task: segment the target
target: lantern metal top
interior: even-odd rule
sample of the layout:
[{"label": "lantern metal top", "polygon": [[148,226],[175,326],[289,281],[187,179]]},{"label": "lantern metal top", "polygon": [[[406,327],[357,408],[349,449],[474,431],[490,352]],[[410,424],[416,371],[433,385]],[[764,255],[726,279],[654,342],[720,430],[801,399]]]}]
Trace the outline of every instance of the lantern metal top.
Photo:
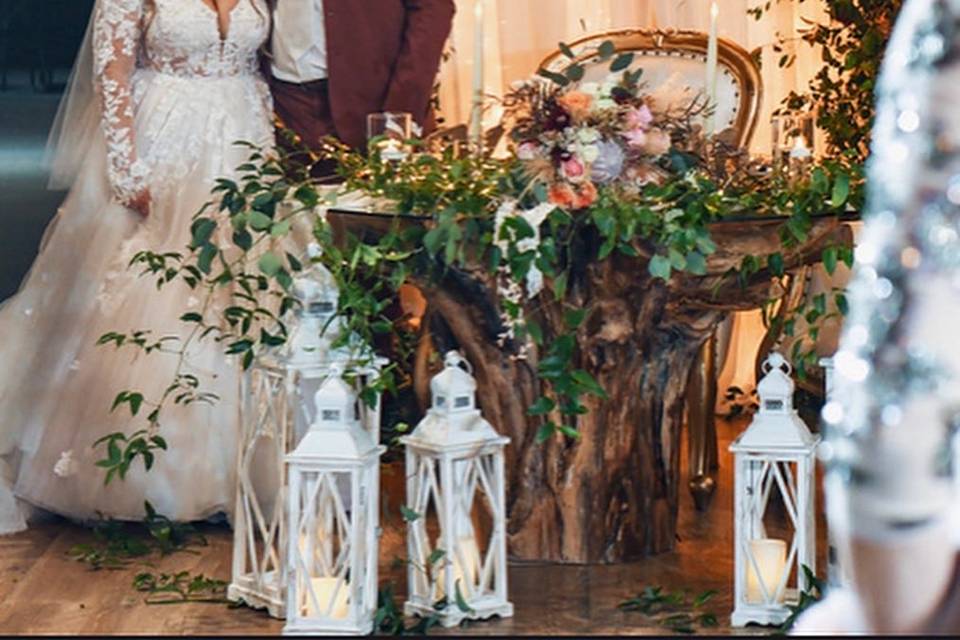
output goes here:
[{"label": "lantern metal top", "polygon": [[318,243],[312,242],[307,247],[307,257],[311,263],[310,267],[306,269],[297,277],[293,279],[293,294],[305,304],[305,310],[310,311],[308,303],[327,303],[332,306],[324,311],[335,311],[339,295],[339,290],[335,279],[328,269],[317,260],[322,254],[322,249]]},{"label": "lantern metal top", "polygon": [[289,366],[299,368],[319,365],[329,358],[330,344],[336,340],[342,329],[342,322],[335,322],[339,292],[335,279],[328,269],[316,260],[322,253],[319,244],[311,243],[306,252],[311,264],[293,279],[292,294],[300,303],[300,308],[295,311],[295,318],[290,320],[291,329],[289,339],[280,351],[279,359]]},{"label": "lantern metal top", "polygon": [[457,351],[448,351],[444,357],[444,369],[432,379],[430,384],[431,394],[435,399],[439,396],[451,398],[468,394],[474,398],[477,387],[476,381],[472,375],[472,365]]},{"label": "lantern metal top", "polygon": [[793,394],[795,386],[790,376],[792,368],[780,353],[772,352],[761,368],[766,374],[757,386],[760,404],[760,408],[749,426],[729,448],[733,453],[749,453],[754,451],[764,453],[812,453],[820,439],[817,435],[812,434],[793,406]]},{"label": "lantern metal top", "polygon": [[319,388],[315,396],[316,416],[309,430],[293,452],[286,456],[287,463],[321,463],[325,462],[348,463],[364,463],[373,455],[377,455],[381,449],[363,427],[358,415],[357,394],[342,378],[343,368],[335,363],[330,369],[330,375]]},{"label": "lantern metal top", "polygon": [[[776,401],[782,399],[785,403],[784,408],[787,410],[792,409],[793,396],[795,385],[791,377],[792,367],[779,352],[772,352],[763,364],[761,368],[765,375],[757,385],[757,391],[761,399],[766,398]],[[761,402],[761,411],[766,410],[765,404]]]},{"label": "lantern metal top", "polygon": [[482,416],[476,405],[476,394],[477,384],[468,361],[457,351],[450,351],[444,355],[445,368],[431,380],[432,406],[410,436],[400,439],[404,444],[435,452],[447,452],[484,445],[505,445],[510,439],[500,435]]}]

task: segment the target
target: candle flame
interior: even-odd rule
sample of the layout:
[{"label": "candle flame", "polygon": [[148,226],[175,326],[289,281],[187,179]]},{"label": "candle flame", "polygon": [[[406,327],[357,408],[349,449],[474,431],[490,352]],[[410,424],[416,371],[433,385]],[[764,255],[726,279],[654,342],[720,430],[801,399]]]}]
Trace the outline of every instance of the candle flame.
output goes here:
[{"label": "candle flame", "polygon": [[717,1],[718,0],[714,0],[711,5],[710,14],[711,18],[716,19],[719,14],[719,5]]}]

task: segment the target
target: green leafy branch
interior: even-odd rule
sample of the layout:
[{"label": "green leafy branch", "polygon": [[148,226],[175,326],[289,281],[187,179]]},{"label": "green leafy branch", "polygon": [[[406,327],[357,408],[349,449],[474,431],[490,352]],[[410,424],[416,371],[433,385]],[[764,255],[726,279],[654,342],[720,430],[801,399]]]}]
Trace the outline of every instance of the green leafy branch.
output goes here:
[{"label": "green leafy branch", "polygon": [[822,579],[818,578],[808,566],[804,564],[800,566],[806,580],[807,588],[800,590],[798,603],[789,605],[790,615],[779,629],[783,633],[789,633],[801,615],[809,608],[818,602],[822,600],[826,592],[826,584]]},{"label": "green leafy branch", "polygon": [[150,555],[158,554],[162,557],[178,552],[190,551],[190,547],[195,545],[206,546],[208,541],[192,525],[174,522],[158,513],[149,502],[144,502],[146,516],[139,525],[110,519],[102,519],[92,527],[94,542],[74,545],[67,553],[71,558],[89,565],[93,569],[124,569],[136,562],[146,563]]},{"label": "green leafy branch", "polygon": [[703,609],[717,593],[713,590],[707,590],[692,598],[688,594],[686,590],[666,591],[661,586],[646,586],[639,595],[617,605],[621,610],[640,613],[651,619],[653,623],[675,633],[684,634],[694,634],[698,629],[707,629],[717,627],[719,623],[715,613]]},{"label": "green leafy branch", "polygon": [[[293,276],[304,268],[296,255],[277,249],[298,219],[311,215],[324,201],[317,188],[307,183],[291,183],[284,170],[291,164],[284,152],[269,155],[252,145],[241,143],[251,149],[250,161],[239,167],[240,181],[219,179],[213,190],[216,199],[197,212],[191,226],[191,240],[187,253],[143,251],[134,256],[129,266],[141,268],[141,275],[153,277],[158,289],[178,282],[203,295],[198,309],[182,313],[180,320],[187,325],[186,337],[166,336],[154,340],[148,331],[108,332],[99,339],[101,345],[136,349],[147,355],[162,353],[176,357],[175,376],[157,399],[149,399],[142,390],[124,389],[117,394],[111,410],[126,407],[135,418],[145,406],[147,427],[129,434],[111,432],[95,443],[106,447],[106,456],[96,464],[107,470],[106,483],[117,477],[123,478],[136,458],[142,458],[147,471],[152,467],[156,452],[167,447],[159,433],[163,411],[168,405],[188,405],[195,402],[216,403],[218,396],[203,389],[198,376],[188,372],[188,352],[196,342],[210,340],[223,345],[226,354],[238,356],[244,369],[250,367],[258,353],[281,346],[287,338],[283,317],[299,304],[290,293]],[[390,384],[391,374],[387,370],[379,384]],[[226,306],[219,302],[225,297],[231,300]]]},{"label": "green leafy branch", "polygon": [[181,571],[174,574],[162,573],[158,575],[150,572],[142,572],[136,575],[133,581],[133,585],[136,590],[147,594],[144,600],[145,604],[154,605],[197,603],[231,604],[226,597],[227,582],[223,580],[208,578],[202,574],[194,575],[187,571]]}]

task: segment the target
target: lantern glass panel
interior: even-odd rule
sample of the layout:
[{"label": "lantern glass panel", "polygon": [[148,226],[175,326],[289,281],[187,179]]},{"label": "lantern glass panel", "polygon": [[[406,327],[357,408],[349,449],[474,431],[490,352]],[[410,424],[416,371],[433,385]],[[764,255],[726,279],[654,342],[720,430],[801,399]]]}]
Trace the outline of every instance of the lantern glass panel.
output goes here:
[{"label": "lantern glass panel", "polygon": [[434,404],[436,408],[444,408],[446,405],[446,397],[442,395],[437,395],[434,400]]},{"label": "lantern glass panel", "polygon": [[472,406],[471,396],[459,396],[455,399],[455,403],[454,407],[458,409],[469,408]]},{"label": "lantern glass panel", "polygon": [[365,558],[365,541],[362,536],[355,538],[354,531],[364,530],[366,514],[364,509],[351,510],[347,490],[352,479],[350,472],[307,471],[301,474],[300,505],[298,529],[294,534],[298,540],[296,563],[296,615],[301,618],[322,618],[332,620],[346,620],[351,617],[351,611],[363,610],[364,589],[360,587],[364,578],[356,573],[363,567],[351,568],[355,558]]},{"label": "lantern glass panel", "polygon": [[801,571],[799,565],[800,541],[796,531],[803,526],[804,506],[800,501],[801,489],[798,485],[798,463],[794,460],[765,457],[751,457],[745,460],[745,488],[742,530],[744,534],[738,542],[745,560],[743,564],[746,604],[773,606],[796,602],[798,593],[797,586]]}]

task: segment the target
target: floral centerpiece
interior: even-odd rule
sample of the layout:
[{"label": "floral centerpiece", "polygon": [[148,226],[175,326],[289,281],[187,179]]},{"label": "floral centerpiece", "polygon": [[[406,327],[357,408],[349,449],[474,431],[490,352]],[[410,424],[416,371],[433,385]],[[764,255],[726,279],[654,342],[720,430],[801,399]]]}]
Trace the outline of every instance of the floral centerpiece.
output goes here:
[{"label": "floral centerpiece", "polygon": [[515,118],[511,135],[515,145],[516,155],[531,178],[547,183],[549,202],[565,209],[583,209],[591,206],[597,201],[600,185],[615,185],[622,189],[635,192],[646,184],[662,182],[666,176],[664,157],[672,147],[669,119],[657,118],[639,82],[640,71],[624,71],[620,74],[611,72],[604,81],[560,84],[554,79],[536,78],[516,85],[508,101]]}]

